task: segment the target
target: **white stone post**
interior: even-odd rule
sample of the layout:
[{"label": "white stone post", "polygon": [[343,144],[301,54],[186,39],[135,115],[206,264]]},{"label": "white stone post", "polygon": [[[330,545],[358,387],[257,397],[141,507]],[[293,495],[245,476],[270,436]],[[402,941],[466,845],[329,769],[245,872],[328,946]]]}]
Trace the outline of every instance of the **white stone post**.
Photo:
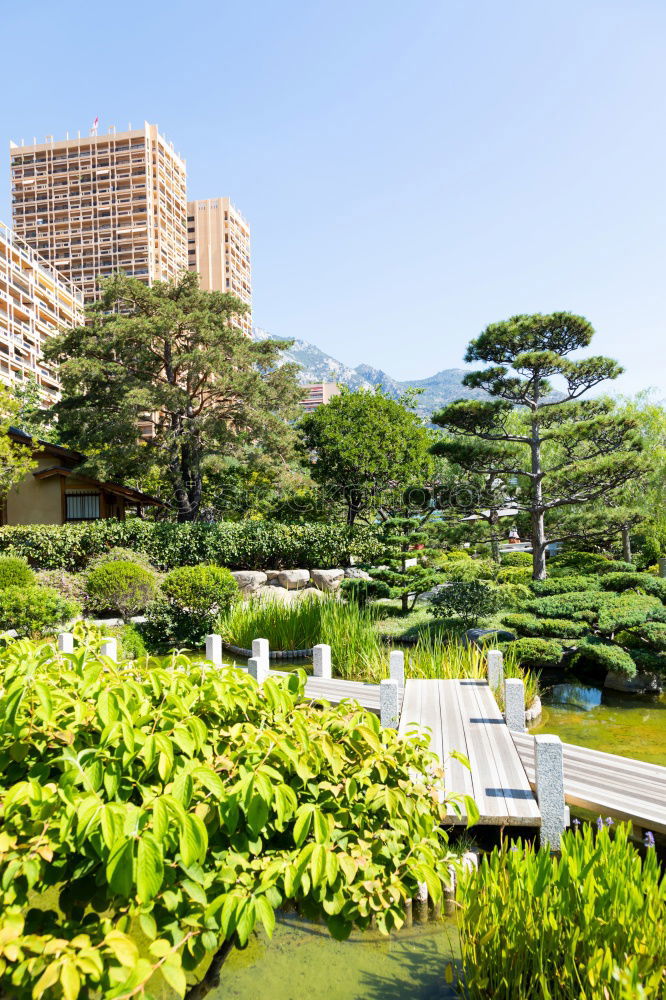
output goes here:
[{"label": "white stone post", "polygon": [[222,640],[220,634],[210,634],[206,636],[206,647],[205,656],[206,660],[211,661],[215,667],[222,667]]},{"label": "white stone post", "polygon": [[492,691],[496,691],[501,690],[504,678],[503,655],[501,651],[497,650],[488,650],[486,659],[488,683]]},{"label": "white stone post", "polygon": [[552,852],[559,850],[561,836],[566,827],[567,811],[565,803],[563,767],[563,747],[560,738],[555,735],[536,735],[534,744],[535,758],[536,795],[541,815],[540,842],[542,846],[549,845]]},{"label": "white stone post", "polygon": [[404,653],[398,650],[393,650],[390,654],[389,668],[390,678],[396,681],[400,688],[404,688],[405,680]]},{"label": "white stone post", "polygon": [[67,653],[73,653],[74,649],[74,636],[70,633],[60,633],[57,637],[57,647],[60,652]]},{"label": "white stone post", "polygon": [[266,672],[268,672],[270,663],[270,648],[268,639],[262,638],[252,640],[252,657],[265,663]]},{"label": "white stone post", "polygon": [[327,679],[332,679],[331,647],[327,644],[321,643],[313,646],[313,676]]},{"label": "white stone post", "polygon": [[100,651],[101,655],[106,656],[116,662],[118,658],[117,649],[117,640],[113,637],[105,637],[101,644]]},{"label": "white stone post", "polygon": [[248,659],[248,674],[256,679],[259,684],[262,684],[269,674],[268,662],[261,658],[255,657]]},{"label": "white stone post", "polygon": [[505,720],[509,729],[516,732],[525,732],[525,698],[524,683],[522,679],[518,678],[507,678],[504,683]]},{"label": "white stone post", "polygon": [[398,684],[396,680],[392,679],[382,679],[380,682],[380,719],[382,727],[397,729],[399,713],[398,710]]}]

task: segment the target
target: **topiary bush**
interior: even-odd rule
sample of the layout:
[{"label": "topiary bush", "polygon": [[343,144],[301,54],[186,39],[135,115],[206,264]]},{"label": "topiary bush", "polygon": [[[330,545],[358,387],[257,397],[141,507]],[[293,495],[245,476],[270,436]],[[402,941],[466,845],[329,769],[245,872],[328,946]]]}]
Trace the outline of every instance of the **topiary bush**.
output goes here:
[{"label": "topiary bush", "polygon": [[533,638],[521,638],[510,644],[510,648],[520,666],[524,668],[537,669],[551,668],[559,665],[563,655],[563,647],[556,639]]},{"label": "topiary bush", "polygon": [[458,582],[440,588],[430,601],[430,611],[436,617],[447,617],[454,613],[459,616],[465,628],[470,628],[477,624],[479,620],[494,614],[501,607],[501,600],[496,589],[478,581]]},{"label": "topiary bush", "polygon": [[451,560],[443,568],[446,579],[453,582],[470,582],[482,579],[487,580],[494,580],[499,570],[498,564],[488,559],[470,559]]},{"label": "topiary bush", "polygon": [[636,566],[627,562],[619,560],[605,560],[604,562],[599,564],[596,570],[597,574],[603,576],[610,573],[632,573],[636,572]]},{"label": "topiary bush", "polygon": [[559,574],[584,574],[595,573],[599,566],[609,561],[601,554],[573,550],[562,552],[550,559],[548,563],[549,569]]},{"label": "topiary bush", "polygon": [[571,662],[574,667],[583,662],[591,662],[605,670],[633,677],[636,672],[636,663],[630,654],[623,648],[615,643],[609,642],[597,637],[590,636],[585,642],[581,644]]},{"label": "topiary bush", "polygon": [[39,637],[68,622],[81,612],[80,605],[73,601],[66,600],[55,589],[36,585],[10,586],[0,589],[0,632],[14,630],[21,637]]},{"label": "topiary bush", "polygon": [[150,646],[158,649],[167,647],[171,642],[196,647],[202,646],[206,635],[214,632],[219,616],[227,613],[239,595],[237,583],[229,570],[216,566],[201,565],[194,567],[181,567],[170,571],[162,582],[160,597],[149,606],[146,613],[147,620],[140,630]]},{"label": "topiary bush", "polygon": [[538,596],[548,596],[566,593],[581,592],[600,589],[602,583],[597,576],[572,574],[567,576],[551,578],[541,581],[533,581],[530,585],[532,592]]},{"label": "topiary bush", "polygon": [[539,618],[533,615],[525,614],[511,614],[504,616],[503,623],[523,636],[562,638],[563,639],[573,639],[583,637],[588,631],[587,624],[560,619]]},{"label": "topiary bush", "polygon": [[532,569],[518,566],[510,566],[506,567],[502,566],[497,573],[496,580],[500,583],[512,583],[529,584],[532,579]]},{"label": "topiary bush", "polygon": [[498,596],[500,603],[500,607],[504,608],[519,609],[532,597],[532,592],[528,586],[520,583],[503,583],[498,585],[494,588]]},{"label": "topiary bush", "polygon": [[154,599],[157,591],[157,580],[153,571],[135,562],[120,560],[119,561],[103,562],[88,572],[85,583],[86,606],[89,611],[103,614],[109,612],[118,614],[123,618],[128,618],[143,612]]},{"label": "topiary bush", "polygon": [[64,570],[39,570],[35,575],[37,583],[42,586],[50,587],[58,591],[65,599],[83,603],[85,596],[85,579],[83,575],[71,573]]},{"label": "topiary bush", "polygon": [[531,572],[533,558],[531,553],[522,551],[508,552],[501,554],[501,563],[502,567],[513,567],[528,568]]},{"label": "topiary bush", "polygon": [[90,560],[88,567],[89,570],[108,563],[121,561],[126,562],[131,562],[142,566],[148,569],[154,569],[150,559],[146,553],[126,547],[115,546]]},{"label": "topiary bush", "polygon": [[620,572],[609,574],[601,578],[600,582],[602,589],[618,592],[623,592],[630,589],[640,590],[647,594],[658,597],[662,602],[666,602],[666,578],[659,578],[647,573],[637,573]]},{"label": "topiary bush", "polygon": [[10,586],[32,586],[35,582],[35,575],[24,558],[7,556],[5,557],[0,557],[0,589]]}]

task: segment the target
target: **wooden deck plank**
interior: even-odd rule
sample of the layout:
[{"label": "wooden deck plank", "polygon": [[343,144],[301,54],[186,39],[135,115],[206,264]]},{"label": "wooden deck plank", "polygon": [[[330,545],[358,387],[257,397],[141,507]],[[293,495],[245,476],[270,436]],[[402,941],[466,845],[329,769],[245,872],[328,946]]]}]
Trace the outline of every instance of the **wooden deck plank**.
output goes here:
[{"label": "wooden deck plank", "polygon": [[[473,797],[474,791],[471,770],[458,760],[450,756],[455,751],[468,758],[466,739],[459,711],[456,682],[452,680],[439,680],[438,685],[440,696],[440,711],[442,723],[445,784],[446,792]],[[467,816],[465,812],[461,817],[455,817],[457,822],[467,822]]]},{"label": "wooden deck plank", "polygon": [[479,823],[491,823],[501,825],[509,819],[504,797],[495,763],[489,736],[485,725],[479,718],[474,689],[475,681],[459,681],[456,688],[471,766],[475,801],[480,814]]}]

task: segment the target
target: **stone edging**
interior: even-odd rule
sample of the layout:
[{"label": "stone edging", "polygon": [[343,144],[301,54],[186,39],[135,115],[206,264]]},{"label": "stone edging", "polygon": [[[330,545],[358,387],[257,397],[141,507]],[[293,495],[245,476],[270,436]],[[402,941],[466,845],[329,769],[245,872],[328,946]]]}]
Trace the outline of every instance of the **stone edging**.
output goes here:
[{"label": "stone edging", "polygon": [[540,697],[537,695],[532,703],[525,712],[525,725],[531,725],[542,715],[542,705]]},{"label": "stone edging", "polygon": [[[289,659],[303,659],[312,658],[313,654],[312,648],[307,649],[291,650],[280,651],[270,650],[269,657],[272,660]],[[234,645],[223,641],[223,648],[234,655],[240,656],[246,658],[252,658],[252,650],[240,647]]]}]

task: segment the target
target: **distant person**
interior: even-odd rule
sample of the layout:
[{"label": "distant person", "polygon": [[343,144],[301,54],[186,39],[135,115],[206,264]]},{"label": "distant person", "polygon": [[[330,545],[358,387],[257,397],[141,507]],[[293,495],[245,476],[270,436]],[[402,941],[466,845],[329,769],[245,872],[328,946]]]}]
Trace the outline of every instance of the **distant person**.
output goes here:
[{"label": "distant person", "polygon": [[508,540],[509,544],[515,544],[520,543],[520,537],[516,528],[512,527],[509,532]]}]

